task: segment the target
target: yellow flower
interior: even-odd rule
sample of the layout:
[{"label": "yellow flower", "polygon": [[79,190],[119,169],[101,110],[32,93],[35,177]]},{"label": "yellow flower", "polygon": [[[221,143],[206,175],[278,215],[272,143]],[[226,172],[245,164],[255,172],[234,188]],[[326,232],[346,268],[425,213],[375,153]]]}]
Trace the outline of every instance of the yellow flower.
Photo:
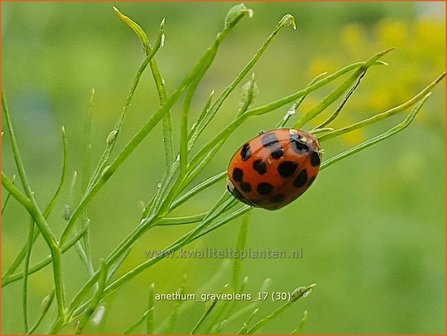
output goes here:
[{"label": "yellow flower", "polygon": [[369,109],[377,111],[384,111],[391,106],[393,98],[392,95],[392,90],[389,89],[391,88],[381,88],[379,87],[372,91],[367,102],[367,105]]},{"label": "yellow flower", "polygon": [[391,47],[400,47],[406,40],[408,36],[408,28],[403,22],[397,21],[393,21],[385,20],[378,23],[376,28],[376,32],[378,40],[384,45],[382,46]]},{"label": "yellow flower", "polygon": [[311,77],[315,77],[325,72],[333,72],[337,70],[337,63],[334,59],[327,57],[320,56],[312,60],[309,66],[309,71],[311,75]]},{"label": "yellow flower", "polygon": [[363,47],[368,44],[366,40],[365,33],[363,26],[356,24],[350,24],[343,28],[341,34],[341,38],[342,42],[350,53],[355,56],[359,55],[360,56],[363,52]]}]

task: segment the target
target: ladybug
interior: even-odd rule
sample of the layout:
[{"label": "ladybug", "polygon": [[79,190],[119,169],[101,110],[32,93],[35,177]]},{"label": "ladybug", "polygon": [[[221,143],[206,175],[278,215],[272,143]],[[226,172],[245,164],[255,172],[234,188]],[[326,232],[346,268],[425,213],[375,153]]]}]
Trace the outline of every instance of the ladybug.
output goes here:
[{"label": "ladybug", "polygon": [[304,193],[314,181],[319,171],[322,155],[322,151],[318,141],[313,135],[306,131],[289,128],[282,128],[263,132],[243,145],[234,155],[229,164],[227,176],[227,188],[232,195],[241,201],[249,205],[270,210],[276,210],[292,202]]}]

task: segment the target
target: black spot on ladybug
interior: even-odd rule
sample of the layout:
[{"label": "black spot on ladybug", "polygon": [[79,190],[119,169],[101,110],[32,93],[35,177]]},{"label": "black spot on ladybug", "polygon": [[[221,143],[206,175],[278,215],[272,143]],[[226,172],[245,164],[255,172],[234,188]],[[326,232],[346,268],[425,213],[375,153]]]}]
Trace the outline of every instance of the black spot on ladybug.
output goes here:
[{"label": "black spot on ladybug", "polygon": [[263,146],[266,147],[270,147],[278,143],[278,140],[275,134],[273,133],[266,133],[266,134],[262,136],[261,141]]},{"label": "black spot on ladybug", "polygon": [[277,159],[281,158],[284,154],[284,152],[283,148],[278,148],[271,152],[271,155],[273,159]]},{"label": "black spot on ladybug", "polygon": [[251,149],[249,144],[247,143],[245,144],[244,144],[241,150],[241,157],[243,161],[244,161],[248,160],[251,156]]},{"label": "black spot on ladybug", "polygon": [[270,198],[270,202],[275,203],[280,203],[284,201],[285,199],[285,198],[284,194],[277,194]]},{"label": "black spot on ladybug", "polygon": [[309,149],[308,145],[301,140],[298,135],[294,134],[292,134],[291,137],[292,148],[295,152],[299,154],[303,154],[303,152],[308,152],[309,150]]},{"label": "black spot on ladybug", "polygon": [[249,192],[253,189],[252,188],[250,184],[251,183],[243,182],[242,182],[241,181],[240,186],[242,190],[243,191],[248,193]]},{"label": "black spot on ladybug", "polygon": [[232,177],[234,181],[242,181],[243,177],[243,173],[242,169],[238,168],[234,168],[232,173]]},{"label": "black spot on ladybug", "polygon": [[266,195],[272,192],[273,190],[273,186],[271,184],[263,182],[262,182],[258,184],[256,190],[257,188],[257,192],[262,195]]},{"label": "black spot on ladybug", "polygon": [[317,176],[312,176],[309,180],[308,184],[307,185],[309,188],[311,186],[314,181],[316,177]]},{"label": "black spot on ladybug", "polygon": [[265,162],[263,160],[259,159],[258,159],[253,162],[253,169],[259,173],[261,175],[265,174],[267,172],[267,168]]},{"label": "black spot on ladybug", "polygon": [[308,177],[307,178],[307,173],[306,169],[303,169],[298,175],[295,179],[293,183],[293,184],[296,188],[300,188],[304,186],[306,184]]},{"label": "black spot on ladybug", "polygon": [[312,152],[310,158],[310,162],[313,167],[319,166],[321,161],[320,158],[319,154],[316,152]]},{"label": "black spot on ladybug", "polygon": [[284,178],[291,177],[289,176],[293,175],[296,170],[298,165],[296,162],[290,161],[284,161],[280,163],[277,169],[280,176]]}]

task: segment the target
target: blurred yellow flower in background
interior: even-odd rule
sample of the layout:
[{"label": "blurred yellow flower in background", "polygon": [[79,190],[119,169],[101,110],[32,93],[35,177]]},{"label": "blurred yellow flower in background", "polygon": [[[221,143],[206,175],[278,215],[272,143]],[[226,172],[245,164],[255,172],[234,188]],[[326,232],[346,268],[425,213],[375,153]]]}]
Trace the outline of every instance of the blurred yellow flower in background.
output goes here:
[{"label": "blurred yellow flower in background", "polygon": [[[346,105],[334,123],[338,127],[347,126],[353,122],[385,111],[395,105],[399,104],[413,96],[423,88],[427,82],[432,82],[445,68],[445,32],[444,21],[432,17],[421,16],[415,21],[404,21],[388,19],[378,21],[374,26],[369,27],[356,23],[347,24],[335,38],[334,45],[340,45],[344,53],[336,54],[317,56],[310,62],[309,69],[310,76],[313,77],[326,71],[330,73],[335,69],[346,64],[345,58],[361,61],[379,51],[389,48],[397,48],[386,60],[392,67],[366,75],[365,79]],[[352,132],[341,137],[346,144],[353,145],[357,144],[365,139],[364,132]],[[325,120],[335,109],[330,107],[315,122],[315,124]],[[433,116],[429,118],[420,113],[416,121],[424,123],[426,119],[439,118],[439,116]],[[309,107],[315,105],[308,102],[302,104],[302,111],[307,112]],[[363,85],[369,88],[362,89]],[[377,70],[372,68],[371,72]]]}]

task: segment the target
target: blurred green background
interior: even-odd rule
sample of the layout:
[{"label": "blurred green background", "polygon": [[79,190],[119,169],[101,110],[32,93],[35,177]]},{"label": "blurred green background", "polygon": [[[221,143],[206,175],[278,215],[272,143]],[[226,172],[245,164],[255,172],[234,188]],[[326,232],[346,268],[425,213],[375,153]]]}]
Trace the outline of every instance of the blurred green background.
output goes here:
[{"label": "blurred green background", "polygon": [[[295,203],[275,212],[256,209],[251,212],[247,246],[253,249],[303,249],[303,259],[244,260],[242,264],[242,276],[250,276],[246,292],[256,293],[265,278],[271,278],[273,291],[289,291],[300,285],[317,283],[314,292],[264,328],[262,333],[287,333],[295,327],[305,308],[309,313],[304,333],[411,333],[440,334],[445,332],[445,146],[445,82],[437,88],[414,123],[405,131],[324,171],[310,190]],[[2,80],[30,181],[43,208],[58,182],[61,163],[60,129],[63,124],[67,131],[70,154],[70,178],[83,164],[83,129],[92,87],[96,91],[92,122],[94,163],[102,151],[105,139],[116,121],[138,67],[144,56],[138,40],[114,15],[111,3],[2,3]],[[445,11],[443,3],[417,2],[279,3],[247,3],[254,11],[254,17],[239,24],[223,44],[213,65],[200,86],[194,101],[193,116],[199,112],[211,90],[220,93],[251,57],[285,13],[296,16],[298,30],[283,30],[254,69],[259,90],[256,106],[297,91],[322,71],[332,72],[345,65],[366,59],[377,52],[390,47],[398,49],[384,58],[390,66],[372,68],[343,111],[336,125],[345,125],[392,107],[410,98],[441,73],[445,66]],[[159,126],[142,144],[99,194],[89,208],[94,262],[107,255],[138,222],[141,202],[151,198],[163,173],[164,163],[161,131]],[[117,3],[118,8],[139,23],[153,40],[161,19],[166,18],[166,44],[156,56],[170,93],[174,89],[221,29],[226,12],[234,3],[222,3]],[[157,293],[175,292],[187,274],[186,292],[195,294],[222,265],[222,260],[211,259],[163,260],[107,300],[104,323],[86,331],[98,333],[119,333],[139,318],[146,308],[149,283],[155,282]],[[2,218],[2,271],[8,267],[27,237],[28,219],[26,213],[13,200]],[[200,179],[221,171],[237,147],[260,131],[272,128],[285,112],[286,108],[252,120],[233,135]],[[157,97],[149,71],[138,89],[118,145],[122,146],[156,109]],[[186,231],[186,227],[157,228],[138,242],[120,274],[145,260],[144,250],[162,248]],[[2,291],[3,334],[24,332],[21,308],[21,282],[16,282]],[[190,249],[234,247],[241,222],[239,218],[191,245]],[[48,268],[30,277],[30,317],[33,322],[40,311],[40,301],[52,288],[52,271]],[[324,145],[326,158],[397,123],[403,116],[396,116],[391,120]],[[67,296],[71,298],[88,276],[75,251],[63,255]],[[178,213],[185,215],[205,211],[226,186],[224,180],[208,191],[195,198]],[[203,143],[235,116],[240,96],[236,92],[226,103],[204,137]],[[174,332],[188,333],[204,310],[204,303],[193,303],[180,318]],[[69,201],[67,182],[49,222],[56,232],[63,230],[63,205]],[[15,172],[9,142],[6,136],[2,145],[3,170],[11,177]],[[159,324],[172,308],[173,302],[157,302],[154,323]],[[306,111],[328,93],[327,88],[309,96],[301,110]],[[32,256],[32,264],[49,253],[40,239]],[[258,315],[263,317],[281,304],[267,300]],[[225,272],[212,289],[217,292],[230,278]],[[179,130],[179,106],[173,110],[174,127]],[[243,319],[223,330],[228,333],[238,331]],[[79,201],[78,187],[73,198]]]}]

